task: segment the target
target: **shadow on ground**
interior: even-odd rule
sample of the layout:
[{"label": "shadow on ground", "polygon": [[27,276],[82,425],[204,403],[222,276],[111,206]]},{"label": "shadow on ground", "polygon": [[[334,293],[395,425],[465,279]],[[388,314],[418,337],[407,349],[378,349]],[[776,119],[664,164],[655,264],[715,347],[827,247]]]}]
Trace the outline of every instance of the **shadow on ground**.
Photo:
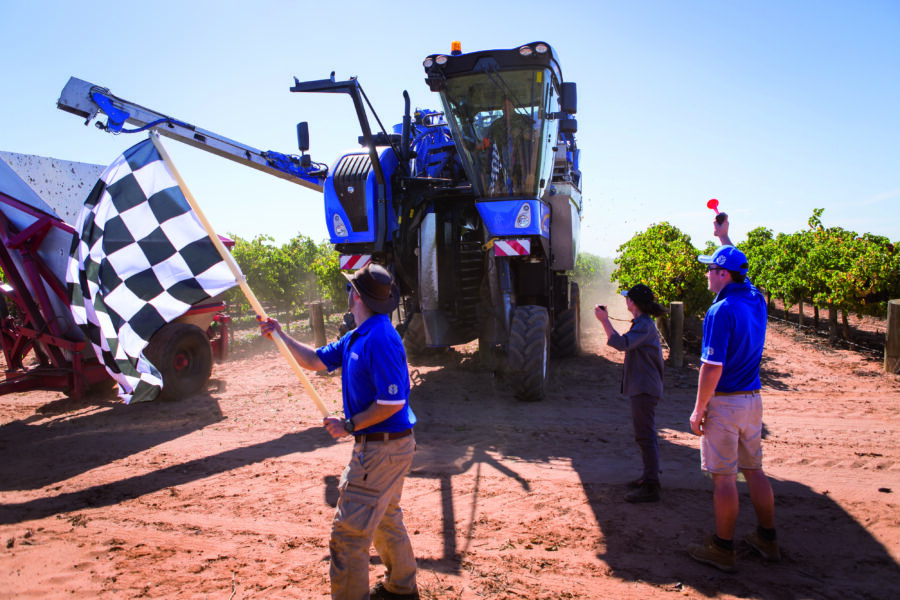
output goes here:
[{"label": "shadow on ground", "polygon": [[[740,483],[741,510],[737,531],[740,575],[733,576],[693,562],[686,552],[687,544],[699,540],[713,529],[712,482],[699,471],[699,445],[686,435],[665,436],[682,441],[660,440],[664,491],[661,503],[634,505],[624,502],[625,482],[640,474],[640,457],[633,441],[627,400],[618,393],[621,366],[595,354],[552,363],[551,392],[541,403],[519,403],[497,386],[489,368],[479,368],[475,360],[451,359],[442,368],[420,376],[415,391],[420,422],[416,439],[439,454],[440,466],[418,459],[410,476],[440,480],[444,546],[443,556],[427,560],[428,569],[459,574],[466,549],[456,546],[472,533],[455,530],[460,517],[474,511],[479,501],[477,485],[470,505],[460,506],[453,492],[454,476],[469,472],[478,475],[488,466],[507,476],[527,495],[530,483],[511,467],[516,461],[545,462],[567,459],[578,474],[601,535],[604,549],[596,556],[610,567],[612,576],[676,592],[687,585],[710,597],[726,594],[747,598],[885,598],[886,589],[900,590],[900,569],[883,545],[831,498],[795,481],[773,480],[784,558],[779,564],[766,563],[741,539],[756,526],[745,483]],[[683,369],[667,368],[666,390],[672,390],[660,405],[657,428],[688,435],[695,390],[686,381],[696,382],[697,362],[695,357]],[[763,371],[765,385],[785,390],[784,374]],[[492,441],[470,443],[470,432],[477,428],[492,428]],[[622,448],[631,448],[630,459],[622,461]]]},{"label": "shadow on ground", "polygon": [[[175,402],[154,402],[125,405],[117,401],[84,402],[80,404],[62,401],[37,412],[54,414],[51,418],[37,414],[28,419],[12,422],[0,427],[0,449],[5,459],[0,466],[0,491],[39,489],[62,482],[98,467],[115,462],[203,428],[222,419],[219,403],[214,396],[206,394]],[[334,442],[323,428],[317,425],[306,430],[287,434],[275,439],[164,467],[151,472],[72,492],[64,492],[20,503],[0,503],[0,524],[10,524],[90,507],[106,506],[291,453],[311,451]]]}]

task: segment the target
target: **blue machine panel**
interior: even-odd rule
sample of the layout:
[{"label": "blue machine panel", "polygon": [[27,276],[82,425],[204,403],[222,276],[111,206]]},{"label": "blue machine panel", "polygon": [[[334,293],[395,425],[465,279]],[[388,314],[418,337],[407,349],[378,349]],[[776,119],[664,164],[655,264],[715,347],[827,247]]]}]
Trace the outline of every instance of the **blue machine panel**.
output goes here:
[{"label": "blue machine panel", "polygon": [[[330,171],[324,186],[324,202],[326,221],[331,243],[371,243],[375,241],[376,233],[376,222],[377,182],[367,150],[360,150],[342,155]],[[395,152],[388,148],[382,148],[379,157],[386,180],[386,198],[391,198],[391,175],[399,164]],[[390,202],[386,199],[388,207],[387,236],[388,240],[397,228],[397,218],[390,206]]]},{"label": "blue machine panel", "polygon": [[[539,235],[549,239],[550,231],[550,211],[548,205],[538,200],[495,200],[476,203],[480,215],[492,237],[527,235]],[[516,222],[526,204],[528,208],[524,210],[530,214],[530,224],[525,227],[516,227]]]}]

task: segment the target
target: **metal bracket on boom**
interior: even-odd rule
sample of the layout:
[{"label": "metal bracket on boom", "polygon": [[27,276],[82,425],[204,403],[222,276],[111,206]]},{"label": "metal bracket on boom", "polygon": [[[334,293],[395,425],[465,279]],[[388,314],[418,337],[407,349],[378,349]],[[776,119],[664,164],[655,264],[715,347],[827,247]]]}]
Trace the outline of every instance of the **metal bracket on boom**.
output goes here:
[{"label": "metal bracket on boom", "polygon": [[[327,167],[315,164],[309,167],[302,167],[287,155],[271,151],[262,151],[115,96],[106,89],[71,76],[62,92],[57,104],[58,108],[84,118],[86,125],[101,112],[107,115],[107,124],[97,124],[102,129],[112,133],[131,133],[153,129],[162,135],[235,162],[319,192],[323,191]],[[132,130],[123,129],[126,123],[137,126]]]},{"label": "metal bracket on boom", "polygon": [[129,116],[127,112],[120,110],[113,105],[112,100],[100,92],[93,92],[91,96],[94,101],[97,105],[108,117],[107,124],[105,130],[115,133],[121,132],[124,125]]},{"label": "metal bracket on boom", "polygon": [[342,82],[335,81],[335,75],[333,70],[329,79],[316,80],[301,82],[295,77],[294,86],[290,88],[290,92],[344,93],[349,95],[354,105],[363,135],[362,139],[363,143],[368,149],[377,184],[378,193],[377,200],[376,231],[375,248],[376,252],[383,252],[387,234],[387,214],[386,181],[377,152],[370,126],[363,102],[363,94],[358,80],[354,77]]}]

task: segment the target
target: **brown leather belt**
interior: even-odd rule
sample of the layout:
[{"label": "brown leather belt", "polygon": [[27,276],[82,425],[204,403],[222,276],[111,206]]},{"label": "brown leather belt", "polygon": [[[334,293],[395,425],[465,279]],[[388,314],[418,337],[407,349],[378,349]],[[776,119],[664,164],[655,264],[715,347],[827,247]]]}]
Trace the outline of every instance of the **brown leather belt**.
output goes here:
[{"label": "brown leather belt", "polygon": [[720,392],[716,391],[713,396],[729,396],[750,395],[759,393],[761,392],[760,388],[755,390],[746,391],[728,392]]},{"label": "brown leather belt", "polygon": [[380,433],[372,433],[356,435],[354,440],[358,443],[365,442],[381,442],[399,439],[407,437],[413,433],[411,428],[400,432]]}]

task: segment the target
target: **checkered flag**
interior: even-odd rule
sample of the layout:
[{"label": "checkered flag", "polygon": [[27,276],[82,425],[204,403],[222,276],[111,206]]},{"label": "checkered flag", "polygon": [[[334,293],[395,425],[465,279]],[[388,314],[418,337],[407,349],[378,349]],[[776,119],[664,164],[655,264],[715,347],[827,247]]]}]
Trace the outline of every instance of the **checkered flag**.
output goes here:
[{"label": "checkered flag", "polygon": [[113,378],[119,383],[119,395],[127,403],[155,399],[163,385],[159,371],[141,355],[155,331],[185,313],[194,304],[231,288],[238,283],[185,198],[175,179],[150,139],[129,148],[105,170],[90,194],[77,220],[66,276],[73,315]]},{"label": "checkered flag", "polygon": [[503,167],[499,152],[495,143],[493,146],[491,161],[491,177],[489,191],[489,196],[494,196],[495,188],[499,187],[496,183],[499,181],[501,172]]}]

